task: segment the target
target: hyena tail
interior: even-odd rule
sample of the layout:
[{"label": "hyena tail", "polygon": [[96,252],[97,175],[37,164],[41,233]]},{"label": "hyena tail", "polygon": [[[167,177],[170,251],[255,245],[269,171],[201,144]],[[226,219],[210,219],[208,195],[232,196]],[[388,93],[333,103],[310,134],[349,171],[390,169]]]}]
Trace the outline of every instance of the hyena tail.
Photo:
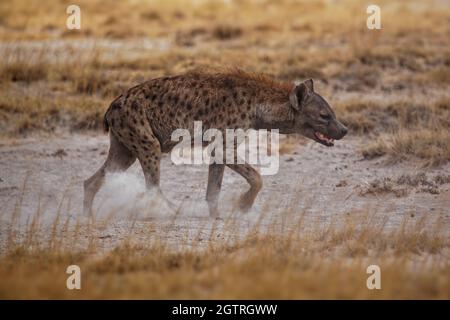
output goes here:
[{"label": "hyena tail", "polygon": [[121,95],[120,95],[111,103],[109,107],[105,113],[103,120],[103,126],[104,130],[106,133],[109,132],[109,128],[110,128],[108,121],[108,114],[114,109],[118,109],[120,108],[120,104],[119,99],[123,96]]}]

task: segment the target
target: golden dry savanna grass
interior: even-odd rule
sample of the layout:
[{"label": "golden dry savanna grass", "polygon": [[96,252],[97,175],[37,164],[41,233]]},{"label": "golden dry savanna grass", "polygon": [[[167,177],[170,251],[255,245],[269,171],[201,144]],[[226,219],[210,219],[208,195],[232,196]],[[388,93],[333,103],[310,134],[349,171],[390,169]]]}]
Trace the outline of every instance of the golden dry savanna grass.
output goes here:
[{"label": "golden dry savanna grass", "polygon": [[[311,77],[315,79],[317,88],[335,105],[339,115],[355,134],[380,133],[394,134],[394,142],[372,144],[364,154],[385,155],[398,159],[424,155],[414,150],[431,141],[436,152],[427,153],[425,164],[440,164],[448,161],[450,157],[445,141],[449,126],[449,23],[448,3],[436,1],[425,4],[419,1],[382,1],[378,3],[382,9],[382,30],[369,31],[366,27],[366,3],[358,1],[132,1],[80,1],[82,28],[76,32],[65,29],[66,1],[40,1],[31,3],[19,0],[2,2],[0,6],[1,72],[0,124],[2,136],[25,135],[39,131],[100,129],[101,117],[111,100],[129,87],[150,78],[201,68],[216,70],[232,67],[239,67],[251,72],[263,72],[280,79],[294,81]],[[409,115],[420,131],[414,140],[406,141],[401,127],[409,123]],[[418,146],[403,148],[391,148],[395,141]]]},{"label": "golden dry savanna grass", "polygon": [[[449,237],[440,219],[425,217],[413,220],[407,214],[399,226],[386,228],[387,215],[382,218],[370,209],[358,212],[350,212],[341,219],[324,224],[313,223],[315,218],[305,212],[287,211],[282,219],[275,219],[265,230],[255,227],[244,235],[237,232],[238,221],[230,215],[223,229],[208,230],[209,241],[203,243],[196,237],[191,241],[183,240],[175,245],[169,243],[163,230],[158,230],[156,225],[147,227],[147,232],[153,234],[145,241],[138,241],[130,235],[118,243],[113,250],[103,251],[98,246],[100,241],[93,231],[108,222],[68,225],[63,219],[54,221],[50,230],[39,224],[39,217],[35,216],[27,226],[22,226],[22,237],[18,237],[20,228],[8,235],[8,245],[0,258],[0,297],[9,299],[48,298],[86,298],[209,299],[449,299]],[[82,289],[73,291],[66,289],[66,267],[73,264],[80,266],[82,273]],[[380,265],[382,274],[382,290],[369,290],[365,284],[369,275],[366,270],[369,265]],[[43,232],[51,234],[45,242],[38,234]],[[75,245],[84,239],[83,245]]]}]

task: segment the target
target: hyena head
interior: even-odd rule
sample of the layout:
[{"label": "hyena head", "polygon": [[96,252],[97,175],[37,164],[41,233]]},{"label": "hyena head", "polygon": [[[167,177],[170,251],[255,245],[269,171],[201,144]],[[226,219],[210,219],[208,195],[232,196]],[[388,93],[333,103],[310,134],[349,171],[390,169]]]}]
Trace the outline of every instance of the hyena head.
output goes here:
[{"label": "hyena head", "polygon": [[334,140],[342,139],[346,134],[348,130],[342,123],[337,120],[334,112],[324,98],[314,92],[313,81],[309,79],[293,88],[290,94],[290,105],[294,108],[295,116],[295,123],[296,131],[309,138],[326,146],[330,147],[334,145]]}]

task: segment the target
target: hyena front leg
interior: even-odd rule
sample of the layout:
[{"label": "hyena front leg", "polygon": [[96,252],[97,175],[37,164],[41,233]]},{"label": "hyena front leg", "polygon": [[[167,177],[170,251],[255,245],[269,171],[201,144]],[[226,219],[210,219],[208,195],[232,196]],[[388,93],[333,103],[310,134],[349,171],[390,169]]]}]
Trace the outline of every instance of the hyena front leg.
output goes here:
[{"label": "hyena front leg", "polygon": [[247,164],[228,164],[227,166],[234,171],[244,177],[249,184],[250,185],[250,189],[240,197],[239,203],[239,207],[243,212],[247,212],[253,204],[257,195],[262,187],[262,179],[259,173],[251,165]]},{"label": "hyena front leg", "polygon": [[214,163],[209,165],[208,182],[207,186],[206,199],[208,204],[210,216],[213,217],[219,217],[218,204],[219,195],[222,183],[225,165],[223,164],[218,164]]}]

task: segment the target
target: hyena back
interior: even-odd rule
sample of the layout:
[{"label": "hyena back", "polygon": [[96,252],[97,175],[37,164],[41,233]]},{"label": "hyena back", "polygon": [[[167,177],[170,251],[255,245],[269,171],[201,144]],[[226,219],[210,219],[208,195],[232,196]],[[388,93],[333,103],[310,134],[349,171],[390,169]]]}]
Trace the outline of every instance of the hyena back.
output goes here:
[{"label": "hyena back", "polygon": [[[194,121],[202,121],[202,130],[213,128],[220,130],[225,134],[225,129],[279,129],[280,133],[300,133],[324,145],[333,146],[333,139],[341,139],[348,131],[336,118],[331,108],[323,98],[314,92],[312,79],[296,86],[289,83],[278,82],[260,75],[251,75],[237,70],[237,72],[212,74],[204,73],[190,73],[178,76],[153,79],[130,89],[112,102],[104,117],[104,128],[110,135],[110,149],[107,159],[100,169],[84,183],[84,212],[90,214],[95,195],[102,185],[107,172],[124,171],[138,159],[143,170],[147,188],[159,188],[161,154],[169,151],[178,143],[171,140],[172,132],[177,129],[189,129],[193,138]],[[208,182],[206,196],[211,216],[218,216],[218,201],[225,165],[245,178],[250,185],[250,189],[240,197],[239,206],[241,210],[246,211],[251,207],[262,185],[262,179],[258,172],[248,164],[214,164],[209,165]]]}]

